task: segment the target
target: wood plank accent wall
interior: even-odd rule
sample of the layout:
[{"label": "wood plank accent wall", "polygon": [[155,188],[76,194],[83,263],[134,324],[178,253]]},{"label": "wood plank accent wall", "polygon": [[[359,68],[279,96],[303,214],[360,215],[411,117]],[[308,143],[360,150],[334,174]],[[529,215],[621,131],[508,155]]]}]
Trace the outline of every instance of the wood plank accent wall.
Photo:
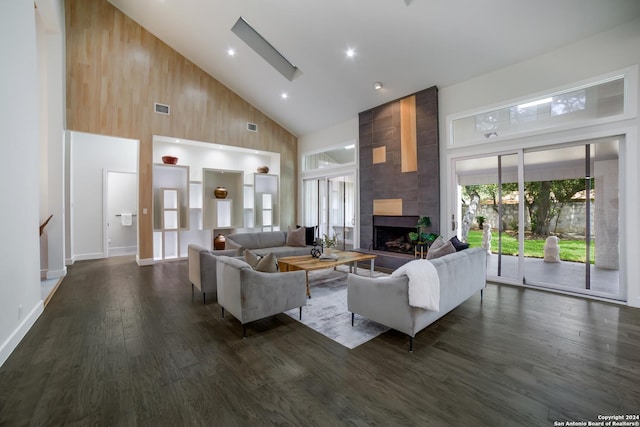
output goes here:
[{"label": "wood plank accent wall", "polygon": [[[66,110],[67,129],[71,130],[140,140],[139,177],[139,210],[145,207],[152,212],[152,140],[153,134],[276,152],[281,154],[281,226],[294,225],[297,188],[297,138],[251,105],[144,29],[105,0],[66,0],[66,65],[67,69]],[[153,259],[152,217],[140,214],[139,222],[139,254],[141,259]],[[171,105],[171,116],[154,113],[154,101]],[[246,131],[246,122],[258,123],[259,133]]]},{"label": "wood plank accent wall", "polygon": [[400,128],[401,136],[401,172],[413,172],[417,171],[417,146],[416,123],[416,100],[415,96],[410,96],[400,100],[400,118],[401,124]]},{"label": "wood plank accent wall", "polygon": [[[416,152],[414,160],[418,170],[411,172],[403,172],[403,145],[401,139],[402,129],[402,99],[390,102],[360,113],[359,118],[359,137],[360,225],[360,247],[366,249],[371,246],[373,237],[373,216],[380,213],[380,200],[399,199],[402,207],[394,206],[391,215],[430,216],[432,223],[430,231],[440,233],[440,195],[438,117],[438,88],[434,86],[414,94],[415,104],[415,118]],[[382,149],[386,149],[386,162],[377,162],[373,153]],[[385,212],[389,206],[382,203]]]}]

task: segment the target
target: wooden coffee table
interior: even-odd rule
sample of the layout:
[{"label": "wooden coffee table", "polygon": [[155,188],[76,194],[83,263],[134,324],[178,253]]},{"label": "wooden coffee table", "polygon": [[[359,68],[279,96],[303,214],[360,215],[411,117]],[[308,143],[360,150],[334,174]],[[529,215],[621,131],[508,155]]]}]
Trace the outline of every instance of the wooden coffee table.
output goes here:
[{"label": "wooden coffee table", "polygon": [[357,269],[357,262],[370,260],[370,275],[372,275],[374,270],[374,262],[377,255],[348,251],[337,251],[335,250],[331,253],[338,254],[338,259],[333,261],[322,261],[309,255],[300,256],[284,257],[278,259],[279,270],[282,272],[302,270],[306,272],[306,281],[307,297],[311,297],[309,285],[309,271],[331,268],[333,268],[339,265],[350,264]]}]

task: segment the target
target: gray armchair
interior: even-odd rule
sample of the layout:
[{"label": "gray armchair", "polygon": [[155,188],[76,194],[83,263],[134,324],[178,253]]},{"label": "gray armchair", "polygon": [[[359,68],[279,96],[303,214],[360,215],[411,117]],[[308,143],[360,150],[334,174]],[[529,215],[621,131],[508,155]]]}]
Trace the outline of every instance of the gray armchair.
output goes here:
[{"label": "gray armchair", "polygon": [[231,313],[243,326],[243,337],[246,337],[246,324],[250,322],[280,313],[298,307],[302,316],[302,306],[306,305],[306,273],[302,271],[267,273],[253,270],[250,265],[240,259],[220,255],[217,259],[217,292],[218,302],[222,308],[222,317],[224,318],[225,310]]},{"label": "gray armchair", "polygon": [[216,292],[217,289],[216,284],[217,279],[216,274],[217,267],[216,262],[217,256],[236,256],[237,249],[215,251],[211,251],[195,244],[188,244],[188,271],[189,279],[192,285],[192,295],[195,287],[202,293],[203,299],[203,303],[206,303],[206,294]]}]

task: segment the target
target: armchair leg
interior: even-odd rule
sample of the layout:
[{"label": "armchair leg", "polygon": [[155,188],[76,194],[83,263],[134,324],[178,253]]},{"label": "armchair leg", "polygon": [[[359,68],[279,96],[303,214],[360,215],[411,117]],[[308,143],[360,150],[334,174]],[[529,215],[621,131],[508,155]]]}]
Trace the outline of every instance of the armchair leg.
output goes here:
[{"label": "armchair leg", "polygon": [[193,283],[191,284],[192,290],[192,300],[194,296],[194,285]]},{"label": "armchair leg", "polygon": [[206,304],[206,294],[207,293],[203,292],[203,304]]},{"label": "armchair leg", "polygon": [[352,312],[351,315],[351,326],[354,326],[354,319],[355,313]]},{"label": "armchair leg", "polygon": [[413,353],[413,338],[412,336],[408,337],[410,338],[409,343],[409,352],[412,353]]},{"label": "armchair leg", "polygon": [[224,307],[221,307],[221,317],[224,318]]},{"label": "armchair leg", "polygon": [[481,304],[483,301],[483,289],[481,289]]},{"label": "armchair leg", "polygon": [[302,307],[303,306],[299,307],[299,318],[301,321],[302,315]]},{"label": "armchair leg", "polygon": [[246,325],[243,324],[243,339],[246,339]]}]

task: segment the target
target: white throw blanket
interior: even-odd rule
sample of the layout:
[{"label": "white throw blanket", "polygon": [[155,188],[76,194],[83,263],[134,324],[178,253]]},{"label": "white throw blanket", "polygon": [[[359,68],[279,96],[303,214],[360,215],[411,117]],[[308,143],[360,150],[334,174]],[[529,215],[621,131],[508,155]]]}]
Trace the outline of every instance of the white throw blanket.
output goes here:
[{"label": "white throw blanket", "polygon": [[391,274],[391,277],[395,277],[408,276],[408,298],[410,306],[422,308],[428,310],[439,311],[440,287],[439,277],[436,269],[430,261],[425,259],[421,259],[411,261],[400,267]]}]

